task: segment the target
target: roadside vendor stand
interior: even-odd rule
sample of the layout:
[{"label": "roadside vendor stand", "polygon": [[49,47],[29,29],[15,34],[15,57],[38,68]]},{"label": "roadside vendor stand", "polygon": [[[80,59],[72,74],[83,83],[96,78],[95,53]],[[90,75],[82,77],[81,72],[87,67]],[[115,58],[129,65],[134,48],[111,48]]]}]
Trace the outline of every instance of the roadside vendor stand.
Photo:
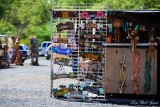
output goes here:
[{"label": "roadside vendor stand", "polygon": [[160,23],[159,19],[160,17],[160,11],[142,11],[138,10],[140,11],[108,11],[108,24],[112,30],[110,31],[109,31],[108,35],[113,37],[112,42],[110,42],[103,44],[106,48],[106,83],[105,85],[106,89],[106,93],[108,97],[122,97],[140,99],[144,98],[145,99],[150,99],[159,98],[160,93],[159,91],[160,89],[158,84],[160,79],[158,69],[159,71],[159,59],[158,61],[159,55],[159,38],[160,34],[158,29],[160,29],[159,25]]},{"label": "roadside vendor stand", "polygon": [[[53,50],[53,53],[60,54],[64,55],[64,60],[66,56],[72,59],[72,65],[68,65],[72,67],[72,71],[68,73],[57,74],[54,68],[55,64],[55,59],[51,60],[51,96],[54,97],[73,100],[73,99],[90,100],[99,100],[103,101],[107,98],[115,98],[138,99],[138,100],[145,99],[158,99],[160,95],[159,89],[160,91],[159,83],[160,79],[158,69],[159,71],[159,38],[160,34],[158,29],[160,29],[159,24],[160,15],[160,11],[123,11],[91,10],[85,10],[81,9],[75,10],[67,10],[53,9],[55,10],[50,10],[51,14],[51,42],[55,43],[59,43],[60,48],[59,50],[60,52]],[[59,82],[61,78],[71,78],[70,82],[76,81],[72,84],[61,84],[56,88],[53,86]],[[66,54],[60,53],[67,48],[69,48],[71,52]],[[53,48],[57,48],[57,46],[53,46]],[[65,43],[68,46],[64,46]]]}]

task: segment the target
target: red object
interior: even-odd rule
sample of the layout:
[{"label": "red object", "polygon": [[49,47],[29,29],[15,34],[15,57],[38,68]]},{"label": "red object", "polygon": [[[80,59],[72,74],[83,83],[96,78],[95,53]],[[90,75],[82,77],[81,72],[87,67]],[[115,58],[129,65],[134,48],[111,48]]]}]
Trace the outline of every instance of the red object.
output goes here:
[{"label": "red object", "polygon": [[81,14],[81,18],[89,18],[89,13],[87,12],[82,12]]},{"label": "red object", "polygon": [[133,81],[134,93],[138,95],[139,95],[139,88],[140,80],[139,76],[140,70],[140,55],[138,51],[137,50],[134,54],[134,66],[133,77]]},{"label": "red object", "polygon": [[96,17],[97,16],[98,18],[102,18],[106,15],[102,12],[104,11],[97,11]]},{"label": "red object", "polygon": [[47,56],[48,55],[48,51],[46,51]]}]

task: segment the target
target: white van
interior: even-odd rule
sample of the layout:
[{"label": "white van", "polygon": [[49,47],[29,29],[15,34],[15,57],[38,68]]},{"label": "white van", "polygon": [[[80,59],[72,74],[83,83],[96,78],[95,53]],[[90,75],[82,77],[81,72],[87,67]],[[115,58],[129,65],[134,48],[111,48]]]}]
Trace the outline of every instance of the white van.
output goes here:
[{"label": "white van", "polygon": [[41,43],[41,47],[39,49],[39,55],[44,56],[46,52],[47,47],[52,43],[49,41],[44,41]]}]

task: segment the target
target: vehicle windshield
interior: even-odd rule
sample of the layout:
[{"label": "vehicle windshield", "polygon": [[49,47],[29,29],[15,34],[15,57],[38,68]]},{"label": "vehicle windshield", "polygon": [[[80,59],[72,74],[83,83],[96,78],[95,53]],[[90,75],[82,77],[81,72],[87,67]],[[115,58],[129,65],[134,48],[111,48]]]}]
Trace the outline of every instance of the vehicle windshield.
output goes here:
[{"label": "vehicle windshield", "polygon": [[29,50],[28,46],[26,44],[25,46],[26,50]]},{"label": "vehicle windshield", "polygon": [[23,50],[23,48],[20,44],[19,49],[19,50]]}]

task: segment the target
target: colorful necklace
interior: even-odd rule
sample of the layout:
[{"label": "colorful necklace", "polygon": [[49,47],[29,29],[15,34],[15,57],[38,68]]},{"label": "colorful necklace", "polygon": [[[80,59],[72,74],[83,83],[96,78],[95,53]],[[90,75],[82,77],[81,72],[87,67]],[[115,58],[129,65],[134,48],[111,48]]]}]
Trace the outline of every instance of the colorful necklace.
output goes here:
[{"label": "colorful necklace", "polygon": [[139,95],[139,87],[140,81],[139,77],[140,67],[140,55],[138,51],[135,51],[134,54],[134,66],[133,77],[133,81],[134,93],[138,95]]},{"label": "colorful necklace", "polygon": [[125,51],[123,50],[121,51],[121,55],[120,68],[120,73],[119,77],[120,75],[120,80],[119,93],[122,93],[124,91],[126,78],[125,73],[126,69],[125,60],[126,56],[125,55]]}]

